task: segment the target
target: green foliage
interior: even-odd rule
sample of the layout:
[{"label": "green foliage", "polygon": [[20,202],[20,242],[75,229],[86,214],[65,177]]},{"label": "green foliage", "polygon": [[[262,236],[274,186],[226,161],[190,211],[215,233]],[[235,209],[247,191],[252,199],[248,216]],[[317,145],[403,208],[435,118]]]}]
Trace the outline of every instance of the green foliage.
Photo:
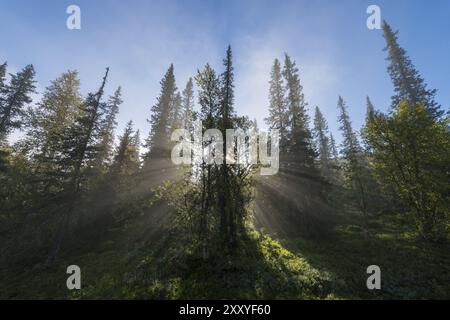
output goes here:
[{"label": "green foliage", "polygon": [[[208,260],[204,260],[195,243],[186,241],[176,232],[169,232],[163,237],[150,239],[147,243],[129,242],[129,233],[137,230],[125,228],[94,244],[72,242],[70,246],[64,248],[59,259],[54,265],[36,264],[33,270],[16,268],[26,262],[16,256],[10,263],[1,262],[7,269],[2,269],[0,294],[1,298],[136,299],[369,299],[420,299],[429,298],[444,299],[450,297],[448,243],[439,245],[416,241],[411,235],[413,228],[404,215],[380,215],[369,219],[368,224],[373,232],[365,240],[361,235],[364,231],[358,226],[359,214],[344,213],[332,239],[318,239],[292,238],[277,240],[265,234],[253,231],[250,225],[246,230],[246,236],[241,238],[235,252],[220,251],[220,243],[215,243]],[[72,293],[65,289],[65,267],[75,262],[82,268],[83,279],[81,291]],[[372,264],[378,264],[382,270],[382,290],[374,292],[366,289],[366,267]],[[27,252],[28,263],[32,263],[32,257],[41,253],[35,249]],[[140,229],[148,230],[141,216],[136,223]]]},{"label": "green foliage", "polygon": [[49,195],[54,195],[63,190],[65,181],[69,178],[68,175],[71,171],[68,161],[64,156],[68,151],[67,147],[71,148],[74,146],[68,146],[65,140],[70,129],[81,114],[83,101],[79,92],[80,88],[80,83],[77,71],[68,71],[60,76],[49,85],[43,94],[43,98],[38,104],[36,108],[30,110],[29,128],[26,138],[22,142],[24,151],[30,156],[36,178],[35,187],[42,193],[45,198]]},{"label": "green foliage", "polygon": [[[133,262],[134,268],[130,265],[127,272],[123,277],[121,286],[122,290],[114,290],[114,292],[123,292],[121,297],[131,299],[205,299],[242,299],[323,298],[327,297],[330,286],[330,279],[328,275],[315,269],[302,257],[297,256],[287,250],[278,242],[267,236],[252,232],[247,237],[240,240],[238,249],[231,254],[223,254],[218,250],[214,250],[206,261],[188,244],[179,241],[172,237],[165,239],[154,252],[140,257]],[[111,280],[111,286],[118,281]],[[95,297],[95,295],[85,297]]]},{"label": "green foliage", "polygon": [[423,238],[438,238],[448,231],[449,211],[448,207],[450,190],[449,162],[450,156],[450,136],[448,121],[440,121],[431,119],[424,104],[419,103],[412,105],[406,101],[402,101],[389,116],[376,111],[370,115],[365,132],[365,137],[372,151],[373,164],[377,174],[384,187],[393,189],[407,207],[414,212],[418,230]]},{"label": "green foliage", "polygon": [[11,74],[11,78],[9,84],[5,84],[6,62],[2,65],[0,65],[0,139],[5,139],[10,132],[15,129],[21,129],[24,123],[25,110],[24,109],[32,100],[30,96],[35,90],[35,71],[33,65],[28,65],[16,74]]}]

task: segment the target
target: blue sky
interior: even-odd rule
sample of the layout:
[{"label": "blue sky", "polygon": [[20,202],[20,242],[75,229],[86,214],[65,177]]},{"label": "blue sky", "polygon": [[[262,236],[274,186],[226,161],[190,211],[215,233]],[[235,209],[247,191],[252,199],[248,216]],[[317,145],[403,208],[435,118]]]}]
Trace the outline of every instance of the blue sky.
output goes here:
[{"label": "blue sky", "polygon": [[[288,52],[298,65],[307,100],[312,110],[317,104],[326,116],[331,130],[339,140],[336,102],[339,94],[347,101],[355,128],[359,129],[364,120],[366,95],[370,96],[377,108],[385,110],[389,105],[392,88],[386,69],[384,41],[380,30],[370,30],[366,28],[367,6],[373,3],[380,6],[382,15],[394,28],[400,30],[399,39],[430,87],[439,89],[437,99],[446,109],[450,104],[450,2],[446,0],[423,1],[415,0],[378,1],[350,0],[341,1],[229,0],[140,1],[136,0],[35,0],[0,0],[0,40],[0,61],[8,60],[11,73],[32,62],[37,70],[38,88],[40,92],[55,78],[68,69],[79,70],[83,93],[96,89],[107,66],[111,68],[108,90],[111,94],[119,84],[123,87],[124,101],[119,117],[119,131],[130,118],[145,136],[150,131],[146,120],[159,92],[159,82],[170,63],[174,62],[178,87],[182,89],[188,78],[207,62],[219,70],[227,45],[231,44],[234,52],[236,96],[236,111],[258,120],[261,125],[267,115],[269,71],[274,57],[282,58],[284,52]],[[66,7],[71,4],[80,5],[82,16],[82,30],[71,30],[66,29]]]}]

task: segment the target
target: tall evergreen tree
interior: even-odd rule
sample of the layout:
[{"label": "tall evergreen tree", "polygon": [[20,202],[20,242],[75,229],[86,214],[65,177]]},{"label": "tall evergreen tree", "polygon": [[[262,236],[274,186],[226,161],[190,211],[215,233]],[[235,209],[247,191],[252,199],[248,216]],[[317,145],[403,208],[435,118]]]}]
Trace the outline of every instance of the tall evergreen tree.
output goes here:
[{"label": "tall evergreen tree", "polygon": [[[230,171],[226,162],[227,155],[226,142],[226,137],[224,137],[223,150],[223,162],[220,168],[221,170],[220,175],[221,179],[219,187],[219,192],[218,197],[220,213],[220,228],[225,240],[226,240],[232,248],[236,242],[236,217],[237,213],[233,209],[231,204]],[[222,61],[225,69],[221,76],[221,101],[219,115],[219,128],[223,134],[228,129],[232,129],[234,125],[233,123],[234,113],[234,70],[232,60],[232,53],[231,46],[228,46],[225,59]]]},{"label": "tall evergreen tree", "polygon": [[367,121],[370,116],[371,115],[375,112],[375,108],[371,101],[369,97],[367,95],[366,100],[366,104],[367,108],[366,113],[366,123]]},{"label": "tall evergreen tree", "polygon": [[[14,129],[20,129],[23,125],[25,113],[24,112],[24,107],[32,101],[30,96],[35,90],[34,80],[35,72],[33,65],[29,65],[16,74],[12,74],[10,82],[8,85],[4,85],[4,75],[2,78],[2,85],[3,89],[1,93],[0,102],[0,137],[4,137]],[[5,74],[6,65],[4,64],[0,69],[1,73]]]},{"label": "tall evergreen tree", "polygon": [[119,111],[119,108],[123,101],[121,97],[121,87],[118,88],[105,104],[102,104],[103,109],[102,111],[104,115],[100,125],[99,140],[97,147],[97,155],[94,161],[93,167],[101,173],[105,173],[108,167],[111,163],[113,150],[114,140],[114,131],[117,125],[116,118]]},{"label": "tall evergreen tree", "polygon": [[233,127],[233,123],[232,120],[235,115],[234,106],[234,69],[232,61],[232,53],[231,46],[228,46],[225,59],[223,60],[223,64],[225,68],[224,72],[221,75],[221,107],[219,115],[220,119],[220,125],[221,129],[229,129]]},{"label": "tall evergreen tree", "polygon": [[327,123],[318,106],[315,109],[314,125],[314,129],[315,143],[317,147],[319,156],[319,161],[320,167],[324,175],[327,179],[331,179],[331,159],[332,157],[331,152],[330,141],[328,136],[329,132]]},{"label": "tall evergreen tree", "polygon": [[67,151],[64,147],[72,148],[71,145],[64,144],[65,133],[73,124],[80,114],[83,102],[80,93],[80,83],[77,71],[67,71],[60,76],[49,85],[43,94],[42,100],[38,103],[37,108],[33,109],[30,118],[30,128],[27,133],[26,141],[36,167],[36,171],[47,194],[52,187],[56,193],[62,188],[62,184],[67,178],[68,168],[62,167],[61,157]]},{"label": "tall evergreen tree", "polygon": [[140,151],[141,141],[140,134],[140,130],[137,130],[134,135],[133,137],[134,151],[134,157],[138,167],[139,169],[141,164],[140,157]]},{"label": "tall evergreen tree", "polygon": [[58,165],[63,168],[63,171],[67,178],[61,195],[63,200],[68,200],[64,204],[66,207],[49,251],[48,259],[48,263],[53,262],[57,255],[64,237],[69,226],[69,221],[79,200],[82,189],[85,188],[86,173],[85,169],[97,158],[98,152],[98,146],[101,128],[103,112],[102,101],[105,87],[109,72],[109,68],[107,68],[99,89],[94,93],[88,93],[73,124],[62,133],[62,152],[58,160]]},{"label": "tall evergreen tree", "polygon": [[170,140],[170,127],[171,125],[170,120],[172,108],[174,102],[177,89],[175,81],[174,70],[173,64],[172,63],[160,83],[161,87],[160,95],[157,99],[157,103],[151,108],[151,118],[149,121],[151,128],[149,135],[145,142],[145,146],[148,150],[144,157],[144,164],[148,163],[148,159],[166,157],[169,151],[167,147]]},{"label": "tall evergreen tree", "polygon": [[171,120],[171,127],[170,134],[173,130],[180,129],[182,126],[182,98],[180,92],[176,93],[176,94],[173,102]]},{"label": "tall evergreen tree", "polygon": [[[220,83],[219,78],[209,64],[207,64],[201,73],[200,70],[195,78],[198,88],[198,98],[200,106],[200,117],[202,120],[202,135],[205,130],[215,128],[217,124],[220,107]],[[199,233],[202,249],[202,253],[204,260],[208,255],[208,233],[210,222],[210,217],[213,210],[215,196],[216,194],[213,189],[216,183],[213,178],[213,165],[205,162],[205,158],[200,160],[200,173],[199,177],[200,185],[200,202]],[[210,147],[212,141],[207,140],[202,143],[202,150],[198,150],[203,154],[204,150]]]},{"label": "tall evergreen tree", "polygon": [[194,110],[194,100],[193,79],[189,78],[185,88],[182,93],[182,112],[183,128],[188,129],[192,127],[193,116]]},{"label": "tall evergreen tree", "polygon": [[280,152],[284,152],[285,145],[287,140],[288,120],[288,114],[287,105],[285,99],[285,88],[283,82],[283,80],[280,63],[278,59],[275,59],[272,68],[270,77],[271,77],[269,84],[270,84],[269,95],[269,117],[265,119],[268,126],[272,129],[278,129],[280,133]]},{"label": "tall evergreen tree", "polygon": [[393,32],[391,26],[384,20],[383,27],[384,37],[386,41],[387,45],[385,49],[388,53],[387,61],[389,61],[388,72],[392,80],[394,86],[395,94],[392,98],[392,106],[393,110],[402,100],[408,101],[410,105],[414,105],[417,103],[423,103],[427,109],[430,116],[434,118],[442,116],[443,112],[437,102],[434,100],[437,90],[433,89],[428,89],[427,86],[417,70],[412,63],[406,52],[398,43],[398,39],[397,32]]},{"label": "tall evergreen tree", "polygon": [[342,184],[342,174],[341,170],[339,154],[334,137],[332,133],[330,133],[330,139],[329,137],[330,145],[330,154],[331,158],[330,162],[331,172],[331,181],[335,186],[339,186],[339,188]]},{"label": "tall evergreen tree", "polygon": [[82,170],[85,165],[95,160],[98,156],[98,145],[100,137],[100,133],[102,128],[102,117],[103,115],[102,100],[109,71],[109,68],[107,68],[100,87],[96,93],[88,93],[87,97],[83,103],[80,113],[75,122],[67,131],[64,138],[65,153],[63,160],[68,165],[71,170],[71,191],[77,193],[81,185],[83,179],[82,174]]},{"label": "tall evergreen tree", "polygon": [[283,75],[286,81],[287,103],[289,114],[289,122],[290,126],[289,139],[289,150],[290,156],[295,158],[297,165],[309,167],[314,167],[315,152],[312,145],[312,135],[309,126],[309,118],[306,111],[307,105],[304,96],[303,90],[296,65],[286,53],[285,55],[285,63],[283,71]]},{"label": "tall evergreen tree", "polygon": [[347,186],[352,192],[355,197],[359,207],[363,214],[367,215],[367,189],[365,179],[366,174],[364,164],[363,153],[357,137],[352,127],[346,104],[345,103],[341,96],[339,96],[338,103],[338,108],[340,113],[338,119],[341,125],[340,127],[343,137],[343,141],[341,151],[344,163],[343,166]]},{"label": "tall evergreen tree", "polygon": [[139,145],[138,132],[135,133],[133,129],[133,125],[132,121],[128,122],[123,134],[119,139],[119,144],[116,150],[112,166],[112,170],[113,174],[118,175],[130,175],[138,171],[139,165],[139,157],[137,156],[138,152]]},{"label": "tall evergreen tree", "polygon": [[337,161],[339,158],[338,151],[334,137],[332,133],[330,133],[330,145],[331,153],[333,160]]},{"label": "tall evergreen tree", "polygon": [[206,129],[215,128],[219,116],[220,106],[220,87],[219,78],[209,64],[206,65],[203,71],[199,71],[196,77],[196,82],[199,89],[198,94],[198,98],[200,106],[200,116],[203,121],[203,127]]}]

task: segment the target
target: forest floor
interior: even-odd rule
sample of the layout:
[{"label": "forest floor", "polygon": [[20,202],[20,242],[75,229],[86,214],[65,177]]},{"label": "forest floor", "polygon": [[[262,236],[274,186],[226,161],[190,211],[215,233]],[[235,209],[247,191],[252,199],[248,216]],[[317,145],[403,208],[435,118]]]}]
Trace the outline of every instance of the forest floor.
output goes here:
[{"label": "forest floor", "polygon": [[[307,239],[300,237],[283,238],[249,229],[247,235],[232,254],[211,253],[206,262],[196,255],[188,243],[180,243],[175,236],[163,228],[154,228],[155,220],[161,225],[166,221],[168,208],[161,204],[157,204],[125,227],[112,228],[93,243],[93,230],[67,240],[56,262],[49,266],[44,262],[37,262],[31,257],[22,258],[19,254],[0,262],[3,266],[0,275],[0,298],[6,299],[230,299],[411,299],[450,298],[450,243],[432,244],[418,241],[414,236],[413,230],[404,217],[393,215],[382,215],[370,218],[368,233],[363,232],[358,223],[359,215],[343,215],[333,234],[325,239]],[[66,267],[73,264],[81,267],[82,290],[70,291],[66,289]],[[366,286],[366,267],[374,264],[381,268],[381,290],[369,291]],[[35,255],[46,254],[36,250]]]}]

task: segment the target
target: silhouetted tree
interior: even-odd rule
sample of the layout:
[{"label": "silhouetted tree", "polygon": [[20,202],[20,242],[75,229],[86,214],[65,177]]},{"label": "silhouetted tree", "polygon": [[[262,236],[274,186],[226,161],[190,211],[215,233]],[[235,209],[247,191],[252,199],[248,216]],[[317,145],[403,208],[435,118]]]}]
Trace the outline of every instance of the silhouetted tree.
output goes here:
[{"label": "silhouetted tree", "polygon": [[160,95],[157,99],[157,103],[151,108],[151,118],[149,122],[151,125],[151,130],[148,137],[145,142],[145,146],[148,150],[144,156],[144,165],[146,165],[150,159],[163,158],[167,157],[169,155],[168,144],[170,140],[171,119],[171,114],[176,95],[177,88],[175,82],[174,69],[173,65],[171,65],[160,83],[161,87]]}]

